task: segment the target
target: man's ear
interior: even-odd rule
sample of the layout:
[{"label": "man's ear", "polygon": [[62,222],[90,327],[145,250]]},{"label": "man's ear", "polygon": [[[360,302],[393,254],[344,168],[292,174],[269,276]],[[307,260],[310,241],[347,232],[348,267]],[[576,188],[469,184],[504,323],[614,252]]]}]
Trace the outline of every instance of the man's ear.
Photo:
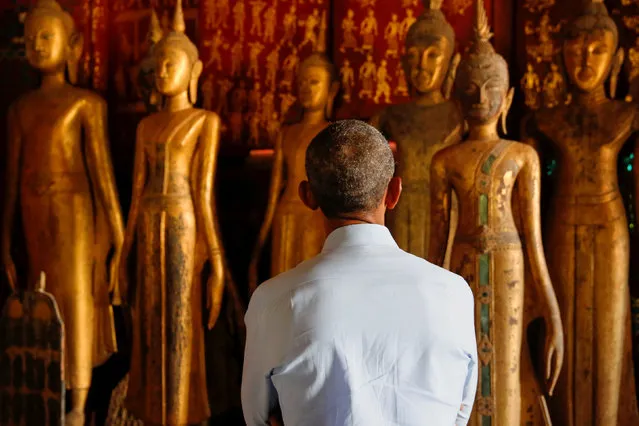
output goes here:
[{"label": "man's ear", "polygon": [[309,182],[305,180],[299,183],[298,192],[300,198],[305,205],[312,210],[318,210],[319,206],[311,190]]},{"label": "man's ear", "polygon": [[398,202],[402,191],[402,181],[400,177],[393,177],[390,181],[388,185],[384,202],[386,209],[390,210],[394,209]]}]

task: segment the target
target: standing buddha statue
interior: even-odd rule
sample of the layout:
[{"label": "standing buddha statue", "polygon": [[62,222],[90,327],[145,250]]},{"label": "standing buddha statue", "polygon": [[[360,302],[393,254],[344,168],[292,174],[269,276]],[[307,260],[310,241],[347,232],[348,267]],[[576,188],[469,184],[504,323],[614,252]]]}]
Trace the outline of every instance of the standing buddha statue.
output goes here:
[{"label": "standing buddha statue", "polygon": [[589,1],[583,10],[565,30],[562,47],[563,63],[569,81],[572,98],[571,104],[538,111],[527,119],[523,126],[526,141],[535,146],[541,142],[549,143],[558,153],[557,177],[546,225],[545,245],[551,277],[559,302],[566,333],[566,365],[559,379],[556,395],[551,402],[551,413],[555,422],[565,426],[588,425],[619,425],[639,424],[630,356],[629,277],[629,230],[617,179],[617,159],[620,149],[639,125],[636,105],[610,99],[606,96],[605,83],[610,76],[611,93],[614,98],[618,72],[623,61],[623,50],[618,49],[618,30],[602,1]]},{"label": "standing buddha statue", "polygon": [[388,226],[399,246],[414,255],[425,258],[428,252],[430,225],[430,166],[433,155],[443,148],[460,142],[463,130],[463,120],[455,102],[448,99],[459,61],[459,54],[455,54],[455,32],[440,9],[442,0],[426,0],[424,13],[409,27],[405,42],[405,53],[402,58],[402,65],[409,82],[412,102],[387,107],[371,119],[371,124],[376,127],[389,139],[397,143],[398,157],[398,174],[403,180],[403,195],[395,210],[389,213]]},{"label": "standing buddha statue", "polygon": [[[47,275],[47,289],[55,298],[65,325],[65,379],[67,388],[71,390],[71,411],[66,417],[66,424],[83,425],[85,406],[92,375],[92,368],[106,361],[116,350],[115,330],[108,292],[116,283],[115,264],[111,262],[110,275],[107,279],[108,255],[112,250],[117,257],[123,243],[123,226],[108,145],[106,126],[106,102],[95,93],[74,87],[83,44],[82,36],[76,30],[72,17],[55,0],[40,0],[27,15],[25,22],[26,55],[30,65],[41,73],[41,83],[39,88],[24,95],[12,105],[8,114],[8,143],[6,188],[2,227],[2,262],[11,286],[15,289],[18,280],[11,255],[11,233],[17,204],[21,215],[28,259],[28,282],[35,282],[42,271]],[[65,70],[69,75],[70,84],[66,81]]]},{"label": "standing buddha statue", "polygon": [[[266,213],[253,254],[249,270],[249,288],[252,293],[257,286],[257,271],[260,254],[270,231],[272,231],[271,276],[279,274],[316,255],[320,252],[326,236],[320,211],[312,211],[305,207],[298,195],[298,187],[300,182],[306,179],[305,164],[306,148],[314,137],[329,124],[328,120],[332,113],[333,102],[339,88],[339,76],[334,66],[324,54],[314,53],[301,63],[297,79],[299,103],[301,107],[301,118],[293,123],[282,127],[275,144],[275,150],[267,209]],[[282,181],[286,170],[286,184],[282,193]]]},{"label": "standing buddha statue", "polygon": [[[200,280],[195,278],[198,249],[202,241],[211,264],[211,276],[207,285],[208,327],[213,328],[220,311],[224,286],[224,264],[213,201],[214,180],[219,142],[220,120],[215,113],[195,108],[198,79],[203,69],[197,49],[184,33],[185,27],[181,1],[177,1],[172,31],[165,35],[154,48],[156,63],[154,72],[156,89],[163,102],[161,110],[143,119],[138,126],[135,152],[132,198],[121,261],[121,282],[125,281],[126,260],[134,238],[137,238],[137,274],[132,303],[133,335],[131,363],[125,406],[132,415],[145,423],[179,426],[204,422],[210,415],[206,382]],[[130,294],[123,285],[122,296]]]},{"label": "standing buddha statue", "polygon": [[[491,35],[483,2],[478,0],[474,39],[467,56],[461,62],[455,85],[455,91],[469,127],[469,136],[463,143],[443,149],[433,156],[431,171],[431,189],[432,193],[430,262],[443,265],[448,240],[451,193],[455,192],[459,201],[459,220],[452,247],[450,269],[465,278],[475,295],[476,329],[480,364],[477,400],[470,424],[474,426],[482,425],[507,426],[524,424],[543,425],[545,404],[537,403],[544,392],[540,389],[532,401],[528,399],[529,389],[538,384],[527,351],[523,351],[527,325],[524,320],[524,302],[534,288],[541,298],[546,334],[543,367],[548,393],[552,393],[561,368],[563,357],[563,336],[560,314],[543,253],[540,214],[540,164],[535,149],[522,143],[501,139],[498,133],[498,124],[501,118],[503,127],[515,91],[509,87],[508,64],[494,50],[489,41]],[[525,252],[532,276],[532,289],[525,288]]]}]

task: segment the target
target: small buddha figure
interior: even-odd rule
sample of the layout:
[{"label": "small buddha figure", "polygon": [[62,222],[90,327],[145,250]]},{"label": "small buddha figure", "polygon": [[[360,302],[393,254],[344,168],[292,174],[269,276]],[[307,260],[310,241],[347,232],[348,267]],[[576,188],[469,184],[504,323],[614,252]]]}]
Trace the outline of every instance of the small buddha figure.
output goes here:
[{"label": "small buddha figure", "polygon": [[457,143],[461,140],[463,125],[462,117],[455,103],[448,98],[459,60],[459,55],[454,55],[455,43],[455,33],[440,9],[441,0],[424,1],[425,11],[409,29],[405,42],[405,53],[402,58],[404,73],[408,78],[412,98],[410,102],[387,107],[371,119],[371,124],[378,128],[388,139],[397,142],[398,174],[403,179],[403,194],[396,208],[388,218],[388,226],[399,246],[404,250],[424,259],[428,253],[430,218],[430,165],[433,155],[444,147]]},{"label": "small buddha figure", "polygon": [[[314,256],[320,252],[325,238],[325,233],[320,214],[305,207],[298,195],[298,184],[306,178],[305,169],[305,155],[307,146],[315,136],[328,125],[332,112],[333,102],[339,88],[339,76],[334,66],[324,54],[314,53],[301,63],[297,78],[298,100],[302,111],[301,118],[296,122],[282,126],[275,143],[275,152],[266,215],[253,253],[249,271],[249,288],[252,293],[257,287],[257,272],[260,255],[269,233],[272,235],[271,254],[271,277],[291,269],[301,262]],[[286,177],[284,186],[282,179]]]},{"label": "small buddha figure", "polygon": [[[572,101],[570,105],[561,105],[551,110],[543,109],[528,117],[523,126],[526,141],[535,146],[543,142],[553,147],[557,153],[557,177],[546,222],[545,248],[551,277],[558,298],[566,335],[566,365],[560,376],[555,397],[549,402],[553,421],[561,425],[624,425],[639,424],[630,352],[629,281],[629,235],[623,200],[618,187],[617,160],[620,149],[639,126],[639,116],[636,105],[614,100],[617,76],[624,57],[622,49],[618,49],[619,37],[617,27],[601,0],[588,3],[568,27],[563,37],[562,55]],[[607,96],[605,84],[610,76],[611,99]]]},{"label": "small buddha figure", "polygon": [[[469,136],[463,143],[448,147],[434,155],[431,166],[431,184],[432,198],[429,261],[443,265],[447,247],[451,198],[453,190],[459,202],[459,218],[452,248],[450,270],[465,278],[475,295],[476,329],[480,363],[477,398],[470,425],[543,425],[542,413],[533,418],[529,417],[533,410],[539,411],[539,401],[526,402],[523,397],[538,381],[526,375],[533,370],[524,368],[522,364],[530,365],[528,353],[521,351],[525,338],[524,298],[531,289],[525,287],[524,254],[532,276],[532,290],[538,296],[546,326],[544,356],[540,363],[548,393],[552,394],[563,361],[563,335],[560,314],[543,253],[540,214],[540,164],[536,151],[526,144],[501,139],[497,129],[500,118],[505,128],[505,117],[510,107],[514,92],[509,86],[508,64],[495,52],[489,41],[491,35],[483,2],[478,1],[474,39],[467,56],[461,62],[455,85],[455,91],[469,127]],[[538,397],[544,394],[539,389]]]},{"label": "small buddha figure", "polygon": [[[11,237],[15,213],[21,215],[28,262],[28,282],[35,283],[41,272],[47,275],[47,289],[55,298],[65,325],[65,377],[67,389],[71,389],[71,412],[66,417],[66,425],[84,425],[84,409],[91,381],[93,367],[105,362],[116,349],[115,332],[108,292],[115,286],[117,275],[113,263],[107,264],[109,252],[120,253],[123,240],[123,226],[106,134],[106,102],[93,92],[74,87],[83,43],[81,35],[76,30],[72,17],[54,0],[40,0],[28,14],[25,23],[26,54],[29,63],[42,74],[39,88],[22,96],[12,105],[8,114],[8,144],[6,185],[2,226],[2,264],[12,287],[17,287],[16,271],[11,256],[12,243]],[[69,75],[70,85],[65,79],[65,70]]]},{"label": "small buddha figure", "polygon": [[[199,424],[210,416],[205,371],[200,279],[203,257],[211,262],[211,274],[207,286],[208,327],[214,326],[220,311],[224,287],[224,262],[214,206],[213,185],[219,141],[220,119],[214,112],[193,108],[196,98],[198,78],[203,70],[197,49],[184,33],[185,27],[181,4],[178,0],[171,31],[160,40],[154,49],[156,61],[155,76],[156,89],[164,101],[161,111],[142,119],[137,130],[132,197],[121,260],[121,282],[125,282],[125,265],[133,240],[137,240],[137,278],[132,293],[133,338],[129,384],[125,402],[126,409],[136,418],[148,424],[175,425]],[[124,297],[129,291],[122,291]]]}]

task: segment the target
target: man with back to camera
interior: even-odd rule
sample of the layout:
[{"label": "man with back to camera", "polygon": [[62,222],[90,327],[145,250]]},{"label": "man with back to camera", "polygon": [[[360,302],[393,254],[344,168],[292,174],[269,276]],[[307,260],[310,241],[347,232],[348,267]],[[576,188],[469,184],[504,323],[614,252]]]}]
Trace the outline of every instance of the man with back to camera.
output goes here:
[{"label": "man with back to camera", "polygon": [[361,121],[346,120],[331,124],[314,138],[306,151],[306,171],[308,180],[300,183],[299,194],[305,206],[323,211],[328,237],[319,255],[262,284],[252,296],[246,316],[247,337],[242,384],[242,405],[247,426],[269,425],[269,415],[280,409],[285,426],[387,426],[436,426],[467,425],[477,387],[477,355],[474,324],[474,298],[466,282],[460,277],[399,249],[384,223],[384,212],[397,204],[401,191],[401,179],[394,176],[394,159],[387,141],[376,129]]}]

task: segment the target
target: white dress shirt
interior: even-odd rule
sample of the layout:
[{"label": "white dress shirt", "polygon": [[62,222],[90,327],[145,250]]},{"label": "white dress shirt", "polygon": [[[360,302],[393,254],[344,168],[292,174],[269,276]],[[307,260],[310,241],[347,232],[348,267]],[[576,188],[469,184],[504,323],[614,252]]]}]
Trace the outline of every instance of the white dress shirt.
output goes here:
[{"label": "white dress shirt", "polygon": [[462,278],[399,249],[387,228],[379,225],[362,224],[339,228],[329,235],[320,255],[262,284],[253,295],[246,315],[247,337],[242,386],[242,405],[247,426],[267,425],[269,413],[279,404],[285,426],[450,426],[467,424],[474,400],[477,384],[477,354],[474,323],[474,300],[470,288]]}]

